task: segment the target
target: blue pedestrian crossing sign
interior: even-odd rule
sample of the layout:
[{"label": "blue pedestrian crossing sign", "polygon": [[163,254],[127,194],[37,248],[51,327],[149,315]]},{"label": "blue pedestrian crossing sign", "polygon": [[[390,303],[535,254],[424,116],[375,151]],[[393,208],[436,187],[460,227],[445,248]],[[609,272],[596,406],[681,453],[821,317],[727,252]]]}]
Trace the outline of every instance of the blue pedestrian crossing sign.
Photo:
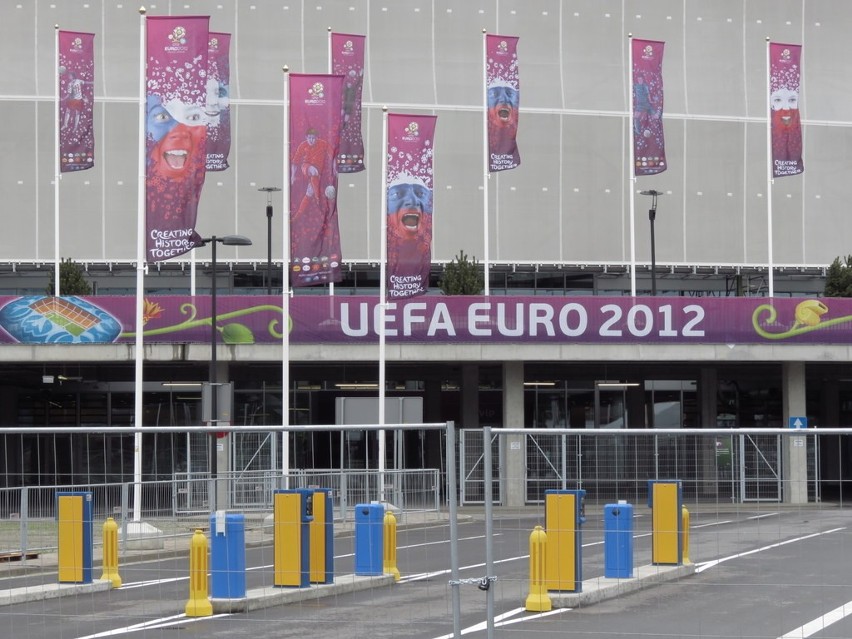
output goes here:
[{"label": "blue pedestrian crossing sign", "polygon": [[806,429],[808,426],[807,421],[808,421],[806,416],[790,416],[788,425],[790,429]]}]

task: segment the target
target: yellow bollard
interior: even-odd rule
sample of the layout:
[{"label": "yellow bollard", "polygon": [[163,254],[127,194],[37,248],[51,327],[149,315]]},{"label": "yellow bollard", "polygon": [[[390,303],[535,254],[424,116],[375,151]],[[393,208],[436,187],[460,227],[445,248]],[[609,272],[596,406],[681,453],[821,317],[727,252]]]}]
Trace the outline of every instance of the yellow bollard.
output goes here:
[{"label": "yellow bollard", "polygon": [[690,517],[688,509],[684,506],[682,506],[682,519],[681,523],[682,527],[682,563],[688,565],[692,563],[689,557],[689,533]]},{"label": "yellow bollard", "polygon": [[202,530],[196,529],[190,544],[190,597],[185,608],[186,616],[193,617],[209,616],[213,614],[212,606],[208,597],[208,541]]},{"label": "yellow bollard", "polygon": [[530,566],[530,589],[524,606],[527,611],[546,612],[552,610],[552,604],[544,583],[546,556],[547,535],[542,526],[536,526],[530,537],[529,544]]},{"label": "yellow bollard", "polygon": [[393,575],[395,581],[399,581],[401,576],[397,566],[397,523],[394,515],[391,511],[386,511],[383,521],[384,531],[383,537],[384,539],[383,572],[388,573]]},{"label": "yellow bollard", "polygon": [[108,517],[104,523],[103,528],[103,573],[100,580],[108,580],[112,583],[112,588],[121,588],[122,581],[118,571],[118,525],[112,517]]}]

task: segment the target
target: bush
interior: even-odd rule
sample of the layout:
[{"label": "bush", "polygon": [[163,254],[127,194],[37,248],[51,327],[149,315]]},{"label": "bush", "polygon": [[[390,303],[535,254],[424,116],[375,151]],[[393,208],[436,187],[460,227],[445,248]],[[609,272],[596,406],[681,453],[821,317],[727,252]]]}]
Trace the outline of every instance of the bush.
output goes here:
[{"label": "bush", "polygon": [[463,250],[450,263],[445,266],[443,276],[439,283],[441,289],[445,295],[480,295],[484,289],[484,277],[475,256],[471,262]]},{"label": "bush", "polygon": [[824,293],[824,297],[852,297],[852,254],[843,260],[838,256],[827,269]]},{"label": "bush", "polygon": [[[83,268],[78,264],[69,259],[63,258],[60,263],[59,273],[60,279],[60,293],[62,296],[79,295],[91,295],[92,291],[92,287],[85,279]],[[48,295],[54,295],[55,285],[55,268],[50,272],[50,279],[46,291]]]}]

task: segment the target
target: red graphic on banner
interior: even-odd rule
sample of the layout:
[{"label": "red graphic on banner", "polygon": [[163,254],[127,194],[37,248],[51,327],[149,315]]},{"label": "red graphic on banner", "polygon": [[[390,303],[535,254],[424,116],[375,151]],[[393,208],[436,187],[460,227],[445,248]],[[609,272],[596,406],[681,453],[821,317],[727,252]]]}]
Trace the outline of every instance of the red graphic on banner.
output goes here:
[{"label": "red graphic on banner", "polygon": [[343,125],[340,137],[340,145],[337,157],[338,171],[346,174],[365,170],[364,157],[364,147],[362,135],[362,94],[363,84],[365,36],[333,33],[331,37],[332,65],[332,72],[344,77],[343,94]]},{"label": "red graphic on banner", "polygon": [[663,109],[664,99],[662,69],[664,42],[632,39],[633,66],[632,71],[633,103],[633,112],[634,174],[638,176],[659,174],[667,169],[663,124]]},{"label": "red graphic on banner", "polygon": [[93,43],[95,34],[58,31],[59,57],[59,120],[58,124],[59,134],[60,172],[68,172],[88,169],[94,167],[94,132],[93,128],[94,76]]},{"label": "red graphic on banner", "polygon": [[420,116],[389,114],[388,118],[387,221],[387,295],[389,299],[400,299],[422,294],[428,290],[431,261],[432,224],[433,208],[433,157],[436,116]]},{"label": "red graphic on banner", "polygon": [[800,174],[804,170],[802,156],[802,130],[798,104],[799,100],[801,45],[770,43],[769,48],[770,67],[769,71],[772,165],[773,177],[779,177]]},{"label": "red graphic on banner", "polygon": [[489,168],[491,172],[513,169],[520,165],[520,156],[516,141],[519,117],[519,98],[520,92],[517,53],[518,37],[486,35],[486,88]]},{"label": "red graphic on banner", "polygon": [[207,120],[205,114],[206,81],[208,62],[209,16],[150,17],[146,18],[147,36],[146,202],[146,261],[159,261],[182,255],[202,243],[195,229],[197,210],[206,171]]},{"label": "red graphic on banner", "polygon": [[337,159],[342,119],[343,75],[321,75],[289,74],[290,98],[289,130],[290,134],[290,231],[291,253],[290,273],[292,286],[297,287],[340,281],[341,251],[337,207]]}]

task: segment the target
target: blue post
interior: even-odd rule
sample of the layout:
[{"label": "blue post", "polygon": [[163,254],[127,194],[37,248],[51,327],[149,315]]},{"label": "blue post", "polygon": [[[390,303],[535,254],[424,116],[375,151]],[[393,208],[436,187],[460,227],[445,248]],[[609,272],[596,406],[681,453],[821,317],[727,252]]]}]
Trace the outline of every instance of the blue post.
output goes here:
[{"label": "blue post", "polygon": [[604,505],[604,551],[605,557],[604,578],[633,578],[633,505],[625,503]]},{"label": "blue post", "polygon": [[384,506],[380,504],[357,504],[355,508],[355,574],[359,576],[378,576],[383,574],[384,514]]},{"label": "blue post", "polygon": [[211,581],[211,599],[240,599],[246,597],[245,527],[243,514],[226,514],[221,510],[210,516],[211,559],[210,563]]}]

